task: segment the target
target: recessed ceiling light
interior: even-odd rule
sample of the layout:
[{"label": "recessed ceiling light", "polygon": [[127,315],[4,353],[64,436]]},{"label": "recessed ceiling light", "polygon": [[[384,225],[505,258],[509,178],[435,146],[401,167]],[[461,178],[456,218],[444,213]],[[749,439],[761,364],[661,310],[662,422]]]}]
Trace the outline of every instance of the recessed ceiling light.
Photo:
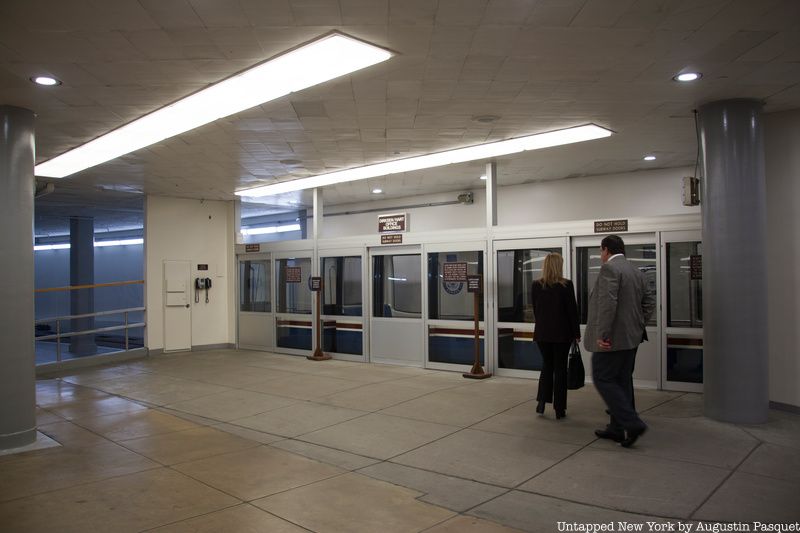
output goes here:
[{"label": "recessed ceiling light", "polygon": [[688,82],[695,81],[701,78],[702,74],[698,72],[684,72],[686,73],[681,73],[673,77],[673,80],[681,82]]},{"label": "recessed ceiling light", "polygon": [[370,191],[374,194],[379,194],[383,193],[383,190],[379,188],[375,188]]},{"label": "recessed ceiling light", "polygon": [[481,175],[480,178],[480,180],[487,180],[487,176],[485,175]]},{"label": "recessed ceiling light", "polygon": [[652,155],[647,155],[642,158],[646,161],[652,161],[656,160],[656,156]]},{"label": "recessed ceiling light", "polygon": [[496,115],[481,115],[477,116],[473,116],[472,119],[473,121],[486,124],[489,123],[493,123],[500,119],[500,117]]},{"label": "recessed ceiling light", "polygon": [[62,82],[52,77],[46,76],[36,76],[30,78],[31,81],[40,85],[46,86],[50,86],[61,85]]},{"label": "recessed ceiling light", "polygon": [[389,51],[339,33],[332,33],[240,73],[164,107],[35,167],[35,176],[61,178],[203,125],[303,89],[331,80],[389,59],[392,55]]},{"label": "recessed ceiling light", "polygon": [[529,150],[534,150],[608,137],[614,134],[611,130],[592,124],[535,134],[527,136],[419,156],[385,162],[314,176],[292,180],[235,192],[236,195],[246,197],[260,197],[366,179],[393,174],[443,166],[451,164],[488,159]]}]

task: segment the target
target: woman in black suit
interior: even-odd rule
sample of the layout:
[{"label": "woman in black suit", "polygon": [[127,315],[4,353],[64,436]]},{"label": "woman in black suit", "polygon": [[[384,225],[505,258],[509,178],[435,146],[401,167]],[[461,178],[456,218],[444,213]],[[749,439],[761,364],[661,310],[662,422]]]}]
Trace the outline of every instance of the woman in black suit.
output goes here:
[{"label": "woman in black suit", "polygon": [[546,403],[552,402],[557,419],[565,418],[567,394],[567,370],[568,354],[573,341],[580,341],[580,332],[574,287],[571,281],[563,277],[563,259],[560,254],[550,253],[545,257],[542,269],[542,277],[532,284],[532,300],[535,323],[535,339],[543,358],[543,368],[540,374],[536,412],[542,414]]}]

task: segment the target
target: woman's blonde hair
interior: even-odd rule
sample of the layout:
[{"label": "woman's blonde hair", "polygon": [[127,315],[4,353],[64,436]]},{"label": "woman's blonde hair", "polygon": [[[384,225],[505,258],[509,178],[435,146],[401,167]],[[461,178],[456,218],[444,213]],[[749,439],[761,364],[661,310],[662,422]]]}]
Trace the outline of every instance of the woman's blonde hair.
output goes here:
[{"label": "woman's blonde hair", "polygon": [[566,280],[563,276],[563,257],[557,253],[549,253],[545,258],[543,264],[541,281],[544,286],[551,286],[557,284],[566,285]]}]

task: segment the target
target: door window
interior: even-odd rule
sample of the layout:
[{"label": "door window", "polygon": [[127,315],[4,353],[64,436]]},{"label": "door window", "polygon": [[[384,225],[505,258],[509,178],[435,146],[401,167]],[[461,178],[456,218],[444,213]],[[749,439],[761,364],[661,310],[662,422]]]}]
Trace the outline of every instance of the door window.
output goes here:
[{"label": "door window", "polygon": [[295,314],[312,314],[311,293],[308,281],[311,274],[311,258],[288,258],[276,260],[277,292],[276,311],[280,313]]},{"label": "door window", "polygon": [[421,267],[419,254],[401,254],[397,255],[382,255],[373,257],[373,316],[381,318],[421,318]]},{"label": "door window", "polygon": [[[576,247],[577,296],[579,313],[581,324],[586,324],[587,320],[589,296],[596,283],[602,263],[600,257],[600,246]],[[647,289],[656,295],[658,287],[657,280],[656,244],[627,244],[625,247],[627,260],[644,275]],[[656,327],[656,322],[655,312],[646,326]]]},{"label": "door window", "polygon": [[270,272],[270,262],[267,260],[244,260],[240,262],[240,311],[245,312],[271,312]]},{"label": "door window", "polygon": [[323,315],[348,316],[362,316],[362,261],[360,256],[346,256],[344,257],[327,257],[322,259],[323,296],[322,303],[322,311]]}]

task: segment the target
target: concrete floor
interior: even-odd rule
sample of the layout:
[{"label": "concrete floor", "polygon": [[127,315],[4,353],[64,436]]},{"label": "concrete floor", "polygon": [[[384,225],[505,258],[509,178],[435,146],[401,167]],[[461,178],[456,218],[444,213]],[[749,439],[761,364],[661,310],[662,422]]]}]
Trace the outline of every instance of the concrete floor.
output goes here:
[{"label": "concrete floor", "polygon": [[605,424],[604,406],[592,386],[570,393],[566,420],[555,420],[551,409],[542,418],[534,413],[536,381],[496,377],[483,381],[466,380],[456,373],[336,361],[314,362],[303,358],[258,352],[225,350],[166,356],[91,369],[37,382],[39,428],[63,446],[0,457],[0,529],[4,532],[130,532],[141,531],[176,532],[459,532],[558,531],[558,521],[587,524],[630,522],[690,523],[705,522],[794,522],[800,520],[800,416],[772,410],[768,425],[740,426],[720,423],[701,417],[702,395],[637,390],[637,405],[651,429],[631,450],[594,437],[593,430]]}]

